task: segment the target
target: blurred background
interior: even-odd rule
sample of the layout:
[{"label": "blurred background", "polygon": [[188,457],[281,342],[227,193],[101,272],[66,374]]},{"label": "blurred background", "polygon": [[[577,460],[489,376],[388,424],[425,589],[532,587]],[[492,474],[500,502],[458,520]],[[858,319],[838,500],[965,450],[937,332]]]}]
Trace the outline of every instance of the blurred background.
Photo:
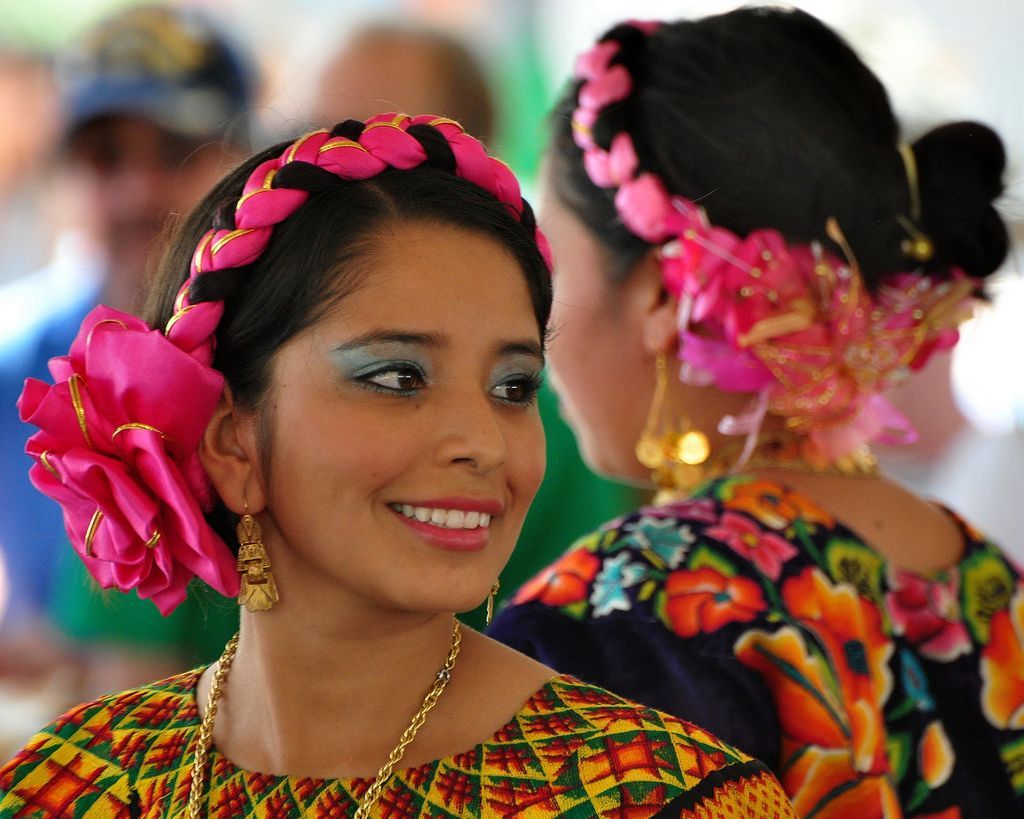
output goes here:
[{"label": "blurred background", "polygon": [[[612,22],[627,13],[637,17],[700,16],[736,6],[719,0],[556,0],[290,0],[206,0],[178,5],[200,6],[225,24],[226,31],[253,55],[259,77],[256,118],[264,142],[305,127],[323,97],[319,78],[346,39],[370,21],[416,21],[454,35],[480,60],[493,89],[496,119],[493,147],[529,185],[537,172],[545,111],[571,68],[574,55]],[[1024,181],[1017,151],[1024,143],[1024,102],[1019,87],[1024,68],[1019,32],[1024,31],[1024,5],[978,0],[968,6],[954,0],[807,0],[799,5],[841,30],[884,80],[909,136],[947,118],[976,118],[995,127],[1009,146],[1011,162],[1003,211],[1019,236],[1024,215]],[[46,166],[60,118],[47,69],[51,56],[112,9],[133,5],[132,0],[37,0],[32,3],[6,3],[0,29],[0,238],[0,283],[34,271],[48,259],[61,202],[45,201]],[[989,432],[1004,432],[1022,424],[1024,367],[1014,373],[1000,367],[999,376],[965,344],[955,367],[959,398],[974,424]],[[1007,355],[1020,348],[1019,340],[987,327],[976,341],[997,344]],[[0,340],[16,326],[21,304],[10,298],[0,308]],[[1019,298],[1007,293],[1006,300],[1019,304]]]},{"label": "blurred background", "polygon": [[[488,141],[532,192],[545,136],[544,118],[580,50],[621,17],[670,18],[716,13],[737,4],[712,0],[317,0],[208,0],[169,5],[202,9],[237,47],[252,83],[245,137],[210,160],[222,171],[251,144],[259,148],[316,124],[421,104],[457,118]],[[1024,233],[1024,104],[1023,5],[990,0],[807,0],[798,4],[840,30],[881,77],[903,122],[907,142],[939,122],[970,117],[991,125],[1001,134],[1009,150],[1008,188],[1001,207],[1018,245],[952,357],[938,358],[895,397],[922,432],[919,444],[881,453],[886,466],[908,484],[951,505],[1024,560],[1024,372],[1024,283],[1019,249]],[[93,134],[93,143],[73,144],[61,88],[74,78],[62,56],[98,21],[134,4],[128,0],[35,0],[31,3],[4,2],[0,23],[0,377],[20,386],[19,357],[43,319],[97,297],[115,301],[92,259],[105,258],[96,231],[97,212],[70,157],[94,166],[112,162],[106,136]],[[153,621],[149,605],[134,609],[98,593],[80,570],[63,565],[70,548],[36,550],[38,589],[33,591],[10,538],[5,561],[5,517],[49,542],[60,538],[35,520],[27,502],[7,487],[24,479],[30,461],[18,451],[29,431],[14,422],[13,399],[2,393],[0,445],[7,425],[12,442],[0,456],[0,735],[0,761],[69,702],[213,659],[232,627],[230,606],[201,597],[177,632]],[[586,474],[550,395],[543,398],[552,468],[502,588],[506,594],[576,537],[635,502],[635,494]],[[437,54],[415,50],[407,40],[423,28],[443,38]],[[148,238],[135,244],[140,269],[155,252]],[[198,152],[185,143],[164,153],[194,161]],[[188,203],[160,200],[159,222]],[[185,175],[177,168],[164,186],[183,187]],[[201,630],[211,632],[201,647],[189,641]],[[479,104],[462,114],[454,110],[469,98]],[[427,80],[436,73],[446,78],[441,89]]]}]

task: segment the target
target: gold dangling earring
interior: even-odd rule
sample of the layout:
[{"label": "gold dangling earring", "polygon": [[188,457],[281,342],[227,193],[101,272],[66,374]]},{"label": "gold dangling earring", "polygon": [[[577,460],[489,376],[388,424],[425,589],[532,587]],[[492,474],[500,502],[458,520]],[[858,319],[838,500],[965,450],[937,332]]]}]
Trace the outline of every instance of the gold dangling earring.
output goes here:
[{"label": "gold dangling earring", "polygon": [[689,422],[685,421],[677,427],[664,417],[668,378],[665,354],[659,354],[656,360],[656,383],[650,410],[643,430],[635,448],[635,455],[641,464],[652,470],[652,479],[660,487],[659,498],[665,500],[670,495],[691,489],[701,482],[706,472],[704,466],[711,454],[710,442],[706,434],[690,427]]},{"label": "gold dangling earring", "polygon": [[249,514],[245,501],[245,513],[239,521],[236,531],[240,546],[236,565],[241,577],[238,602],[251,612],[268,611],[279,599],[274,576],[270,569],[270,563],[262,539],[262,529],[258,521]]},{"label": "gold dangling earring", "polygon": [[656,360],[656,381],[654,393],[645,426],[635,447],[635,454],[638,460],[643,466],[656,471],[663,467],[666,461],[665,447],[659,430],[661,413],[667,386],[666,364],[664,355],[660,353]]},{"label": "gold dangling earring", "polygon": [[490,624],[493,618],[496,596],[500,588],[500,581],[496,579],[491,588],[487,598],[487,604],[485,622],[486,626]]}]

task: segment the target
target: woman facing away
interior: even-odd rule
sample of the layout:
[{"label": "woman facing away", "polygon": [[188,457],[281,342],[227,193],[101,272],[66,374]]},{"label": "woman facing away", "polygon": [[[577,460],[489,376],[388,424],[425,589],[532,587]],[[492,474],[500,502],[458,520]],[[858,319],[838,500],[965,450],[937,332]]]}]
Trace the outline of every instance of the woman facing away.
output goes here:
[{"label": "woman facing away", "polygon": [[757,816],[794,815],[777,781],[764,766],[698,728],[552,670],[458,624],[453,614],[480,604],[507,559],[543,470],[543,434],[533,399],[542,367],[551,294],[545,242],[512,174],[449,119],[384,115],[319,131],[259,153],[223,179],[187,220],[164,261],[147,323],[101,306],[89,315],[68,356],[50,362],[55,385],[28,381],[20,403],[22,416],[41,429],[29,441],[35,485],[62,504],[73,545],[101,586],[135,590],[167,613],[180,603],[193,576],[244,604],[239,632],[215,665],[75,708],[34,737],[0,773],[0,816],[326,816],[687,815],[722,809]]},{"label": "woman facing away", "polygon": [[969,524],[880,475],[866,446],[872,440],[909,440],[912,432],[882,393],[955,342],[971,296],[1007,253],[1007,233],[991,203],[1002,191],[1003,149],[998,136],[977,123],[946,124],[905,145],[882,85],[838,36],[805,12],[747,8],[697,21],[619,24],[577,61],[576,80],[556,111],[548,161],[545,224],[556,263],[551,363],[556,387],[590,464],[608,476],[661,488],[661,501],[611,523],[583,540],[521,590],[492,626],[492,635],[554,667],[707,727],[773,767],[802,816],[925,816],[1024,816],[1024,579],[1002,552]]}]

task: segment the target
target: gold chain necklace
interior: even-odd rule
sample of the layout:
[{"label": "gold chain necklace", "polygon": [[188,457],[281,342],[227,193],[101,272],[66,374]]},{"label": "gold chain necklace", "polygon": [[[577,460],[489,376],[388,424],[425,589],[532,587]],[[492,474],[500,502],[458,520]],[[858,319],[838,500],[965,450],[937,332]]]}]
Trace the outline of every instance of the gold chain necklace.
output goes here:
[{"label": "gold chain necklace", "polygon": [[[366,819],[372,807],[380,797],[396,766],[424,723],[428,712],[433,708],[448,684],[461,644],[461,630],[459,621],[455,619],[453,623],[451,648],[443,666],[438,672],[420,707],[403,733],[398,743],[366,792],[355,814],[355,819]],[[189,819],[202,819],[201,804],[205,787],[206,770],[212,742],[213,728],[221,692],[237,650],[239,636],[237,632],[228,642],[220,659],[212,681],[205,714],[200,726],[191,774],[191,781],[188,804]]]},{"label": "gold chain necklace", "polygon": [[691,465],[673,460],[667,461],[653,472],[653,476],[659,487],[654,499],[656,505],[673,503],[687,498],[694,489],[705,482],[733,472],[742,473],[762,469],[778,469],[809,473],[828,474],[852,478],[879,478],[880,473],[877,461],[870,449],[864,446],[849,454],[830,461],[816,451],[805,437],[789,432],[762,433],[751,453],[740,462],[744,443],[740,441],[729,442],[719,447],[700,465]]}]

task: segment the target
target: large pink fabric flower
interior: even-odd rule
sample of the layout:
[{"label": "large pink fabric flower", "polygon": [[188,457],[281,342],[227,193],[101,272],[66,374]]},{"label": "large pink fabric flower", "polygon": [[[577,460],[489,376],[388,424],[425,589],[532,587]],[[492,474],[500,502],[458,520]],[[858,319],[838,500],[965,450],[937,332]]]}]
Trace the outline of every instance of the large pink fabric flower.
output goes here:
[{"label": "large pink fabric flower", "polygon": [[238,581],[233,554],[205,521],[203,511],[214,503],[212,489],[198,458],[198,444],[221,395],[224,378],[209,366],[210,345],[193,346],[190,332],[180,333],[181,341],[172,341],[137,318],[106,307],[97,307],[86,317],[68,355],[50,360],[54,385],[28,378],[18,405],[22,419],[40,428],[28,441],[27,450],[36,460],[29,474],[35,486],[62,506],[68,536],[90,572],[103,588],[136,589],[139,597],[152,599],[162,613],[167,614],[185,599],[187,582],[197,576],[224,595],[237,595]]},{"label": "large pink fabric flower", "polygon": [[949,661],[971,651],[971,641],[961,616],[958,602],[959,588],[959,573],[955,568],[942,579],[929,580],[907,571],[891,569],[889,580],[891,591],[886,594],[887,607],[896,633],[901,634],[926,657],[940,661]]},{"label": "large pink fabric flower", "polygon": [[790,543],[778,535],[764,530],[746,516],[726,511],[722,516],[719,525],[707,528],[705,532],[708,536],[720,539],[736,552],[751,561],[764,575],[772,580],[778,580],[781,573],[783,563],[796,555],[798,550]]}]

